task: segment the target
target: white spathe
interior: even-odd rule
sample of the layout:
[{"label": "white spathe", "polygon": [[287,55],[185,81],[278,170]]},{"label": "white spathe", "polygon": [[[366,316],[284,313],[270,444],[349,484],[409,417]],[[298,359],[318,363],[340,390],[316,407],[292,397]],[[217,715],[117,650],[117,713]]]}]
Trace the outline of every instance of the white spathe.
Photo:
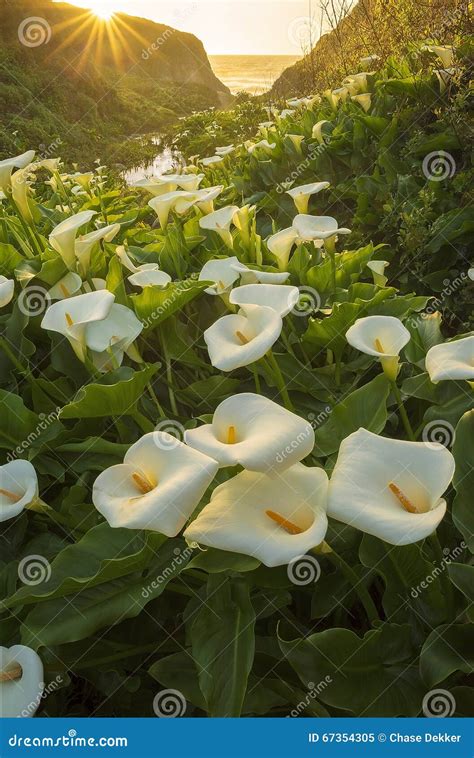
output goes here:
[{"label": "white spathe", "polygon": [[323,134],[322,129],[325,124],[330,124],[329,120],[320,120],[313,126],[312,133],[312,137],[317,140],[319,144],[323,144],[325,140]]},{"label": "white spathe", "polygon": [[238,206],[232,205],[230,206],[226,206],[203,217],[199,220],[199,224],[200,228],[209,231],[215,231],[229,248],[233,247],[232,235],[230,229],[234,219],[235,214],[240,210]]},{"label": "white spathe", "polygon": [[454,61],[454,47],[447,45],[423,45],[420,50],[432,52],[437,55],[443,64],[444,68],[450,68]]},{"label": "white spathe", "polygon": [[269,250],[277,259],[279,269],[282,271],[287,268],[292,249],[298,238],[298,233],[293,227],[289,227],[278,232],[270,236],[267,241],[267,246]]},{"label": "white spathe", "polygon": [[225,155],[218,154],[220,155],[215,155],[208,157],[207,157],[200,159],[200,163],[205,167],[216,165],[223,163]]},{"label": "white spathe", "polygon": [[62,277],[58,282],[49,289],[49,296],[51,300],[61,300],[72,296],[79,292],[82,286],[82,279],[77,273],[70,271]]},{"label": "white spathe", "polygon": [[0,466],[0,522],[13,518],[20,514],[24,508],[34,501],[38,496],[38,482],[36,472],[33,465],[28,461],[19,459]]},{"label": "white spathe", "polygon": [[91,254],[95,246],[99,244],[101,241],[108,242],[112,241],[116,235],[120,230],[120,224],[116,223],[95,230],[87,234],[77,237],[75,241],[75,254],[82,268],[83,272],[87,272],[89,268]]},{"label": "white spathe", "polygon": [[461,380],[474,381],[474,335],[461,339],[436,345],[429,350],[426,356],[426,369],[430,377],[431,381],[435,383],[444,380]]},{"label": "white spathe", "polygon": [[155,197],[175,191],[177,188],[177,182],[172,180],[172,178],[165,176],[157,176],[153,177],[141,179],[132,184],[132,187],[145,190]]},{"label": "white spathe", "polygon": [[[188,201],[192,204],[194,200],[194,193],[182,190],[176,190],[152,198],[147,204],[154,210],[158,217],[161,228],[165,229],[168,223],[170,213],[180,201]],[[186,209],[190,208],[189,204]]]},{"label": "white spathe", "polygon": [[11,176],[13,169],[21,169],[26,167],[33,161],[35,154],[35,150],[30,150],[20,155],[0,161],[0,189],[7,195],[9,191],[11,183]]},{"label": "white spathe", "polygon": [[270,349],[280,336],[283,324],[281,316],[271,307],[255,305],[246,305],[241,307],[239,313],[222,317],[204,332],[204,337],[208,350],[210,359],[213,366],[225,372],[249,365],[263,357]]},{"label": "white spathe", "polygon": [[349,329],[346,333],[346,339],[351,346],[367,354],[378,358],[397,357],[404,346],[409,342],[411,337],[410,333],[397,317],[376,315],[358,319]]},{"label": "white spathe", "polygon": [[347,228],[339,228],[335,218],[328,216],[314,216],[306,214],[298,214],[293,221],[293,226],[299,238],[305,241],[326,240],[339,235],[346,235],[351,233],[351,230]]},{"label": "white spathe", "polygon": [[374,283],[376,286],[383,287],[385,286],[388,280],[387,276],[385,276],[385,269],[389,266],[389,262],[384,260],[375,260],[367,262],[367,267],[372,273]]},{"label": "white spathe", "polygon": [[175,537],[182,528],[198,504],[218,469],[218,463],[166,433],[157,431],[147,434],[129,448],[124,458],[124,463],[110,467],[100,474],[94,483],[92,497],[94,505],[112,527],[135,529],[145,529],[160,532],[169,537]]},{"label": "white spathe", "polygon": [[451,482],[456,466],[452,455],[442,444],[393,440],[372,433],[362,428],[346,438],[341,444],[337,461],[330,481],[328,499],[328,515],[340,521],[394,545],[411,544],[427,537],[436,529],[446,512],[446,501],[441,497]]},{"label": "white spathe", "polygon": [[15,645],[9,648],[0,646],[0,718],[25,718],[32,717],[39,706],[44,689],[44,671],[41,659],[33,649],[22,645]]},{"label": "white spathe", "polygon": [[[328,483],[326,473],[321,468],[308,468],[301,464],[297,464],[282,473],[274,476],[247,471],[242,472],[215,489],[210,502],[184,532],[184,537],[190,542],[196,542],[200,545],[249,555],[255,557],[267,566],[272,567],[287,564],[323,542],[327,529],[326,503]],[[283,523],[289,523],[302,532],[292,534],[269,514],[282,518]]]},{"label": "white spathe", "polygon": [[250,305],[268,306],[277,312],[282,318],[290,313],[295,307],[299,299],[299,291],[298,287],[280,284],[257,284],[259,283],[240,286],[233,289],[229,297],[230,304],[241,306]]},{"label": "white spathe", "polygon": [[15,283],[13,279],[8,279],[7,277],[0,275],[0,308],[5,306],[9,304],[13,298],[14,292]]},{"label": "white spathe", "polygon": [[306,214],[308,211],[309,200],[312,195],[320,192],[326,189],[330,186],[330,182],[325,181],[302,185],[286,191],[291,196],[295,204],[297,210],[299,214]]},{"label": "white spathe", "polygon": [[185,432],[185,440],[187,444],[218,461],[221,467],[239,465],[248,470],[268,473],[273,470],[283,470],[300,461],[312,452],[314,445],[314,432],[310,423],[265,397],[254,393],[242,393],[227,398],[216,409],[211,423]]},{"label": "white spathe", "polygon": [[365,112],[369,112],[371,107],[371,97],[372,97],[370,93],[361,93],[351,97],[351,100],[357,103],[362,107]]},{"label": "white spathe", "polygon": [[90,210],[86,210],[73,215],[63,221],[55,227],[49,236],[49,241],[51,245],[61,256],[69,269],[74,269],[76,265],[76,251],[75,249],[76,237],[80,228],[89,222],[97,212]]},{"label": "white spathe", "polygon": [[241,273],[248,270],[246,266],[240,263],[239,259],[235,256],[219,259],[213,259],[206,262],[202,268],[199,275],[199,281],[208,281],[215,282],[215,285],[206,289],[205,292],[212,295],[221,295],[229,290],[232,286],[239,278]]},{"label": "white spathe", "polygon": [[171,276],[165,272],[160,270],[157,264],[143,264],[131,275],[127,277],[128,281],[134,286],[137,286],[143,288],[151,286],[158,286],[163,287],[172,281]]}]

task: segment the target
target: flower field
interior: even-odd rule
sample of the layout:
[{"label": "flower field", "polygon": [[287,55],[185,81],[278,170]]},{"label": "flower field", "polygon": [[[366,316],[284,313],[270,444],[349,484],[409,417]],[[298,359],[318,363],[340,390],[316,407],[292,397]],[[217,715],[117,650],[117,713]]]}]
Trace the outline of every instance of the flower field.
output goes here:
[{"label": "flower field", "polygon": [[472,41],[459,39],[455,46],[420,45],[384,62],[372,54],[335,89],[269,106],[244,102],[231,112],[206,111],[183,121],[172,139],[184,158],[173,173],[149,177],[129,186],[92,157],[74,168],[54,154],[36,155],[33,150],[0,162],[0,707],[2,716],[148,716],[181,717],[468,716],[472,707],[472,579],[474,456],[474,363],[471,163],[469,159]]}]

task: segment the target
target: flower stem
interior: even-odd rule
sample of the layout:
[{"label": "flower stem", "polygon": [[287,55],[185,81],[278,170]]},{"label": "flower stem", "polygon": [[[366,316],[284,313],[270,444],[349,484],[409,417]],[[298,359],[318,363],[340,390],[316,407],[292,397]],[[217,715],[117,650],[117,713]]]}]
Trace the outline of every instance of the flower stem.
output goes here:
[{"label": "flower stem", "polygon": [[380,619],[377,609],[368,591],[363,582],[357,575],[350,565],[338,554],[333,550],[325,554],[333,563],[343,573],[358,596],[366,612],[368,619],[371,624]]},{"label": "flower stem", "polygon": [[276,383],[280,393],[282,399],[285,406],[288,410],[293,411],[293,406],[291,402],[284,379],[279,366],[271,348],[266,355],[267,358],[274,373]]},{"label": "flower stem", "polygon": [[251,368],[252,368],[252,371],[254,379],[255,386],[257,394],[261,394],[261,386],[257,368],[256,367],[254,363]]},{"label": "flower stem", "polygon": [[403,423],[405,430],[410,441],[415,441],[416,438],[414,433],[406,411],[400,391],[395,381],[392,381],[391,383],[394,395],[398,404],[399,411],[401,419]]},{"label": "flower stem", "polygon": [[11,362],[20,373],[25,375],[25,378],[29,381],[31,381],[31,376],[29,368],[23,365],[17,358],[9,346],[6,340],[2,337],[0,340],[0,348],[5,354]]},{"label": "flower stem", "polygon": [[46,515],[59,526],[65,527],[72,531],[78,531],[84,533],[87,531],[78,526],[71,524],[69,518],[58,512],[39,498],[37,498],[25,507],[26,509],[37,513]]},{"label": "flower stem", "polygon": [[445,598],[447,608],[446,613],[448,619],[453,618],[454,606],[454,601],[451,581],[447,572],[445,555],[443,553],[436,530],[430,535],[428,539],[433,551],[436,560],[442,569],[441,578],[442,593]]}]

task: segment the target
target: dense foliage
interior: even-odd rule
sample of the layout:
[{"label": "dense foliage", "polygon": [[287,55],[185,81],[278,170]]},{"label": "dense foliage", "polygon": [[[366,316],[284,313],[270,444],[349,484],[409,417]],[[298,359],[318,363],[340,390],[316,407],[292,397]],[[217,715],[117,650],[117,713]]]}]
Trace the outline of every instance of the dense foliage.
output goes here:
[{"label": "dense foliage", "polygon": [[[203,168],[197,159],[183,170],[181,181],[203,174],[200,188],[217,187],[216,207],[237,206],[227,225],[207,223],[192,190],[164,216],[156,179],[151,188],[126,188],[99,165],[90,175],[69,174],[52,159],[14,170],[3,204],[0,228],[0,334],[0,463],[29,460],[38,473],[40,499],[0,524],[0,644],[7,647],[20,643],[38,652],[43,663],[47,697],[39,705],[38,716],[154,716],[160,691],[179,691],[188,716],[324,716],[331,715],[406,716],[427,715],[426,698],[439,687],[447,693],[449,714],[468,715],[470,706],[472,565],[473,409],[472,385],[463,378],[432,382],[425,361],[429,350],[467,337],[472,327],[472,272],[468,246],[474,223],[467,190],[472,173],[468,150],[469,45],[459,47],[447,86],[433,74],[434,54],[425,51],[395,60],[367,77],[363,102],[348,93],[317,95],[269,114],[250,144],[236,144],[222,160]],[[314,430],[314,446],[303,462],[313,471],[332,476],[342,443],[362,427],[375,435],[381,450],[371,458],[365,481],[391,462],[385,444],[418,440],[428,456],[454,457],[456,471],[445,496],[448,508],[435,533],[398,545],[386,530],[381,538],[377,518],[372,529],[331,517],[323,545],[309,556],[310,578],[284,564],[270,567],[251,554],[185,543],[181,528],[170,538],[159,531],[109,525],[92,501],[96,477],[122,462],[126,453],[144,434],[168,432],[179,438],[209,422],[220,402],[244,392],[260,394],[291,410]],[[205,263],[237,256],[242,277],[274,277],[286,270],[298,296],[267,356],[227,372],[216,367],[203,333],[236,309],[230,301],[239,283],[199,275]],[[87,345],[72,301],[96,290],[133,312],[141,324],[134,343],[110,343],[104,353]],[[287,190],[311,182],[331,183],[309,198],[309,213],[335,216],[341,231],[335,247],[314,245],[307,237],[279,258],[271,238],[293,225],[296,211]],[[409,336],[400,354],[399,376],[391,379],[375,356],[355,348],[345,335],[358,320],[376,316],[392,317]],[[237,141],[230,114],[204,114],[184,123],[176,144],[185,152],[210,155],[224,136]],[[85,211],[74,232],[108,228],[84,253],[84,236],[61,238],[56,226]],[[233,481],[242,466],[221,467],[200,503],[205,509],[215,485]],[[257,458],[274,438],[264,423]],[[253,532],[244,513],[234,524],[236,532]],[[59,303],[64,319],[56,331],[51,315]],[[434,459],[423,486],[429,491],[437,469]],[[170,280],[144,286],[139,274]],[[252,106],[242,103],[237,118],[246,112],[250,130]],[[301,444],[297,436],[282,459]],[[236,431],[229,425],[228,444]]]}]

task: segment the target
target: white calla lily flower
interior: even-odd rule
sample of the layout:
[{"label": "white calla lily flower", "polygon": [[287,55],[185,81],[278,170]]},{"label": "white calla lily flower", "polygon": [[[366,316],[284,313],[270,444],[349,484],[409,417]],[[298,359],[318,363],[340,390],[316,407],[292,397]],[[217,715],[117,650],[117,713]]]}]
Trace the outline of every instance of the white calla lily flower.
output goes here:
[{"label": "white calla lily flower", "polygon": [[116,297],[106,289],[94,292],[79,295],[53,303],[47,310],[41,323],[42,328],[62,334],[68,339],[78,358],[84,362],[86,357],[87,341],[87,332],[88,326],[96,321],[103,321],[108,315]]},{"label": "white calla lily flower", "polygon": [[328,524],[326,512],[328,482],[326,473],[321,468],[308,468],[301,464],[296,464],[277,476],[270,476],[245,470],[216,488],[210,502],[184,532],[184,537],[190,542],[196,542],[200,545],[253,556],[269,567],[284,565],[322,543],[326,534]]},{"label": "white calla lily flower", "polygon": [[266,138],[248,146],[247,150],[249,154],[253,154],[257,150],[261,150],[265,152],[271,152],[277,147],[276,143],[270,143]]},{"label": "white calla lily flower", "polygon": [[298,239],[298,233],[293,227],[289,227],[278,232],[270,236],[267,241],[268,250],[276,257],[279,269],[283,271],[287,268],[292,250]]},{"label": "white calla lily flower", "polygon": [[[174,177],[178,186],[185,191],[193,192],[197,192],[202,181],[205,177],[205,174],[201,173],[197,173],[195,174],[179,174]],[[166,178],[166,175],[163,177]]]},{"label": "white calla lily flower", "polygon": [[176,190],[178,186],[176,182],[165,176],[155,176],[153,177],[141,179],[129,185],[133,188],[142,189],[148,192],[155,197],[170,193]]},{"label": "white calla lily flower", "polygon": [[241,284],[243,285],[259,283],[264,284],[275,284],[273,285],[283,284],[289,277],[291,273],[282,271],[284,272],[263,271],[256,269],[251,269],[249,268],[241,271]]},{"label": "white calla lily flower", "polygon": [[15,283],[13,279],[8,279],[7,277],[0,275],[0,308],[5,306],[9,304],[13,298],[14,293]]},{"label": "white calla lily flower", "polygon": [[77,185],[83,190],[87,192],[90,190],[90,186],[94,176],[93,172],[77,172],[73,174],[68,174],[67,176],[73,183]]},{"label": "white calla lily flower", "polygon": [[131,345],[139,335],[143,329],[143,323],[138,319],[133,311],[125,306],[113,303],[105,318],[99,321],[93,321],[88,325],[85,336],[85,341],[88,348],[94,352],[99,353],[105,352],[112,348],[126,352]]},{"label": "white calla lily flower", "polygon": [[360,64],[365,67],[368,67],[380,60],[380,56],[376,54],[372,54],[367,56],[360,59]]},{"label": "white calla lily flower", "polygon": [[304,135],[293,134],[287,133],[286,136],[291,142],[296,151],[301,155],[302,153],[302,144],[305,138]]},{"label": "white calla lily flower", "polygon": [[221,467],[239,465],[248,470],[268,473],[273,470],[281,471],[297,463],[310,454],[314,446],[314,432],[310,423],[266,397],[252,393],[241,393],[225,399],[215,410],[212,423],[185,432],[185,440],[187,444],[216,460]]},{"label": "white calla lily flower", "polygon": [[[158,217],[161,228],[165,229],[168,223],[170,212],[175,209],[177,204],[181,201],[189,201],[193,202],[195,197],[194,193],[182,190],[177,190],[158,196],[153,197],[147,204],[154,210]],[[187,205],[186,210],[191,206]]]},{"label": "white calla lily flower", "polygon": [[0,161],[0,189],[7,195],[11,186],[11,176],[14,169],[22,169],[28,166],[33,160],[35,156],[35,150],[29,150],[22,154],[11,158],[5,159]]},{"label": "white calla lily flower", "polygon": [[226,156],[230,154],[235,151],[235,147],[232,143],[232,145],[216,147],[215,150],[216,155]]},{"label": "white calla lily flower", "polygon": [[297,210],[299,214],[305,214],[308,212],[309,200],[312,195],[320,192],[326,189],[330,186],[330,182],[324,181],[303,185],[287,190],[287,194],[291,196],[295,204]]},{"label": "white calla lily flower", "polygon": [[0,522],[13,518],[20,514],[24,509],[38,498],[38,480],[34,467],[29,461],[18,459],[10,462],[4,465],[0,466]]},{"label": "white calla lily flower", "polygon": [[337,461],[329,484],[328,505],[328,515],[340,521],[394,545],[410,544],[428,537],[438,526],[446,511],[446,503],[442,496],[453,478],[455,463],[452,454],[441,444],[433,443],[400,441],[379,436],[361,428],[346,438],[341,444]]},{"label": "white calla lily flower", "polygon": [[164,287],[172,281],[171,276],[165,272],[159,269],[158,264],[144,264],[136,268],[136,272],[126,278],[132,285],[141,287],[156,286]]},{"label": "white calla lily flower", "polygon": [[350,75],[346,77],[343,81],[343,85],[348,91],[351,96],[354,96],[358,94],[365,93],[368,88],[368,82],[367,77],[372,76],[374,72],[362,72],[355,74]]},{"label": "white calla lily flower", "polygon": [[410,333],[398,318],[390,316],[375,315],[358,319],[349,329],[345,335],[348,342],[351,346],[366,354],[370,355],[379,359],[387,376],[391,381],[395,380],[398,373],[399,363],[399,353],[411,338]]},{"label": "white calla lily flower", "polygon": [[81,277],[75,272],[70,271],[65,275],[49,289],[48,293],[51,300],[60,300],[71,297],[79,292],[83,283]]},{"label": "white calla lily flower", "polygon": [[194,205],[204,214],[207,215],[214,212],[214,201],[222,192],[225,186],[221,185],[215,187],[207,188],[195,191],[192,198],[188,199],[181,199],[175,208],[179,212],[185,212]]},{"label": "white calla lily flower", "polygon": [[375,260],[367,262],[367,267],[372,273],[374,283],[376,286],[383,287],[385,286],[388,280],[384,273],[386,268],[389,266],[389,262],[384,260]]},{"label": "white calla lily flower", "polygon": [[435,69],[434,72],[438,80],[440,88],[440,92],[442,95],[450,83],[451,80],[458,70],[458,69],[453,67],[448,69]]},{"label": "white calla lily flower", "polygon": [[15,645],[9,648],[0,646],[0,718],[25,718],[32,717],[39,706],[44,689],[44,671],[41,659],[33,649],[22,645]]},{"label": "white calla lily flower", "polygon": [[352,96],[351,97],[351,101],[358,103],[362,107],[365,112],[369,112],[371,107],[372,97],[370,93],[364,93]]},{"label": "white calla lily flower", "polygon": [[422,51],[426,51],[431,52],[438,56],[442,63],[445,68],[450,68],[454,61],[454,47],[447,45],[423,45],[421,48]]},{"label": "white calla lily flower", "polygon": [[120,230],[120,224],[116,223],[95,230],[91,232],[76,238],[75,243],[75,255],[82,268],[83,272],[87,272],[90,266],[90,260],[93,249],[97,245],[102,241],[107,242],[111,242]]},{"label": "white calla lily flower", "polygon": [[436,345],[429,350],[426,356],[426,369],[433,383],[445,380],[461,380],[474,381],[474,335],[461,339]]},{"label": "white calla lily flower", "polygon": [[38,169],[38,164],[31,164],[23,168],[16,170],[11,176],[11,197],[16,207],[23,218],[30,225],[34,223],[34,218],[32,208],[32,194],[30,188],[33,182],[34,176],[34,172]]},{"label": "white calla lily flower", "polygon": [[218,463],[209,457],[186,445],[165,432],[156,431],[145,435],[128,450],[124,458],[124,463],[110,467],[100,474],[94,483],[92,497],[94,505],[112,527],[153,530],[172,538],[178,534],[198,504],[217,472]]},{"label": "white calla lily flower", "polygon": [[49,241],[51,245],[61,256],[69,269],[74,269],[76,265],[76,251],[75,247],[76,239],[79,229],[90,221],[97,213],[91,210],[86,210],[73,215],[63,221],[55,227],[49,236]]},{"label": "white calla lily flower", "polygon": [[229,297],[230,303],[237,306],[253,305],[266,306],[271,308],[277,312],[282,318],[290,313],[295,307],[299,299],[299,291],[298,287],[280,284],[261,284],[257,283],[240,286],[233,289]]},{"label": "white calla lily flower", "polygon": [[329,120],[320,120],[313,126],[312,133],[312,137],[317,140],[319,144],[324,144],[325,140],[322,129],[325,124],[330,124]]},{"label": "white calla lily flower", "polygon": [[222,164],[224,161],[224,157],[226,156],[220,155],[212,155],[214,156],[205,157],[201,159],[200,158],[200,163],[205,167],[207,167]]},{"label": "white calla lily flower", "polygon": [[351,230],[347,228],[339,228],[335,218],[328,216],[314,216],[306,214],[298,214],[293,221],[293,227],[296,231],[298,236],[301,240],[308,241],[329,240],[338,236],[350,234]]},{"label": "white calla lily flower", "polygon": [[235,214],[241,209],[237,206],[231,206],[226,206],[203,217],[199,221],[199,225],[201,229],[217,232],[228,248],[233,248],[233,241],[230,229],[233,223]]},{"label": "white calla lily flower", "polygon": [[215,286],[206,288],[205,293],[213,295],[221,295],[227,292],[238,279],[242,273],[248,270],[246,266],[240,263],[239,259],[235,256],[219,259],[213,259],[206,262],[199,273],[199,281],[211,281],[215,282]]},{"label": "white calla lily flower", "polygon": [[281,316],[272,308],[266,306],[250,305],[241,306],[238,314],[223,316],[204,332],[204,337],[208,350],[210,359],[213,366],[225,372],[249,365],[263,357],[270,349],[280,336],[283,324]]}]

